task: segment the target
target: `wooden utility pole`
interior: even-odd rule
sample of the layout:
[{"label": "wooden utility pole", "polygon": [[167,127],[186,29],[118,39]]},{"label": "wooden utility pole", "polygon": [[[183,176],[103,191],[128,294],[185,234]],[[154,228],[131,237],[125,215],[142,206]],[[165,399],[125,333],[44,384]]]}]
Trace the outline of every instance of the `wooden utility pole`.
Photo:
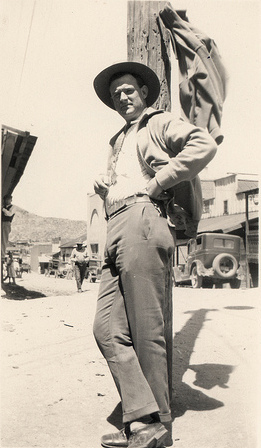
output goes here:
[{"label": "wooden utility pole", "polygon": [[160,108],[169,111],[171,107],[170,81],[170,38],[168,32],[165,28],[159,16],[160,10],[164,8],[166,2],[160,1],[135,1],[128,1],[127,36],[127,42],[128,60],[131,61],[143,63],[153,69],[157,75],[160,81],[161,87],[159,98],[154,105],[156,109]]},{"label": "wooden utility pole", "polygon": [[[164,8],[166,2],[158,1],[128,1],[128,8],[127,33],[127,41],[128,61],[140,62],[148,66],[155,71],[160,81],[161,88],[159,97],[153,107],[171,111],[171,96],[170,87],[171,83],[170,48],[170,40],[168,32],[164,27],[159,16],[160,10]],[[173,349],[173,323],[172,294],[171,287],[172,280],[169,278],[169,283],[166,287],[166,291],[169,291],[169,296],[166,297],[164,314],[165,328],[165,335],[167,347],[168,370],[170,399],[172,395],[172,365],[173,359],[172,355]]]}]

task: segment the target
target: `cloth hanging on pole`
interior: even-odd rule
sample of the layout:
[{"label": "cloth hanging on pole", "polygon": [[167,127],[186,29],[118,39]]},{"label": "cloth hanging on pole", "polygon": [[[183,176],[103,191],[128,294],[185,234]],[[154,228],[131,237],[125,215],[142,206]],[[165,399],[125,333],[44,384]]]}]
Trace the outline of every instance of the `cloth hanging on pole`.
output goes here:
[{"label": "cloth hanging on pole", "polygon": [[180,103],[184,119],[197,126],[206,128],[218,144],[222,142],[224,137],[221,130],[221,124],[223,105],[226,95],[228,76],[217,47],[214,41],[205,34],[180,17],[169,2],[159,14],[159,15],[165,26],[170,32],[173,48],[179,65],[179,87]]}]

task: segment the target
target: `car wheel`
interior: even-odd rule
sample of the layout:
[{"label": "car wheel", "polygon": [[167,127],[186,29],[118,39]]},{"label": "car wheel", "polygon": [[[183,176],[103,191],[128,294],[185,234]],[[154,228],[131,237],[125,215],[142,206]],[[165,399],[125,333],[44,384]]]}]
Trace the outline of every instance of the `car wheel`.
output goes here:
[{"label": "car wheel", "polygon": [[198,275],[197,268],[195,265],[192,269],[191,274],[191,280],[192,288],[196,289],[197,288],[201,288],[202,284],[202,276]]},{"label": "car wheel", "polygon": [[229,278],[233,277],[236,273],[236,272],[238,265],[236,258],[233,255],[224,253],[216,256],[213,262],[213,267],[216,273],[222,278]]}]

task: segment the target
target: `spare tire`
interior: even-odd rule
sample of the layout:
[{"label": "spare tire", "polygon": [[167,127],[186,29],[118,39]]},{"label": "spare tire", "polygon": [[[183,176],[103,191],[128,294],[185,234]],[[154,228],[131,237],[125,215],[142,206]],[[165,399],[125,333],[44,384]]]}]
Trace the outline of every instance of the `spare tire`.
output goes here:
[{"label": "spare tire", "polygon": [[222,278],[229,278],[233,277],[236,273],[238,267],[238,263],[236,259],[233,255],[227,253],[223,253],[216,256],[213,262],[213,267],[216,273]]}]

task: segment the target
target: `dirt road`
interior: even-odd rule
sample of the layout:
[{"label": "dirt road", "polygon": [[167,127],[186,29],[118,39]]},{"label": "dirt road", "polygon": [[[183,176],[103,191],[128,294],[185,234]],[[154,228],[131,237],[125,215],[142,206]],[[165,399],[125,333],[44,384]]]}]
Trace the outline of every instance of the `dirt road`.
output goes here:
[{"label": "dirt road", "polygon": [[[17,281],[18,287],[4,286],[1,301],[2,321],[3,325],[1,355],[1,408],[2,438],[1,447],[84,448],[100,448],[100,436],[107,432],[112,432],[121,427],[119,398],[107,366],[96,346],[92,333],[92,325],[96,304],[98,285],[85,281],[83,294],[76,294],[74,280],[48,278],[32,273]],[[174,293],[174,329],[173,400],[172,404],[174,448],[255,448],[259,446],[257,441],[260,392],[259,370],[260,366],[260,292],[256,290],[194,290],[187,288],[175,288]]]}]

